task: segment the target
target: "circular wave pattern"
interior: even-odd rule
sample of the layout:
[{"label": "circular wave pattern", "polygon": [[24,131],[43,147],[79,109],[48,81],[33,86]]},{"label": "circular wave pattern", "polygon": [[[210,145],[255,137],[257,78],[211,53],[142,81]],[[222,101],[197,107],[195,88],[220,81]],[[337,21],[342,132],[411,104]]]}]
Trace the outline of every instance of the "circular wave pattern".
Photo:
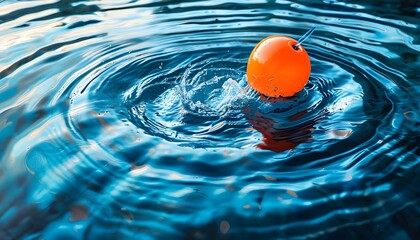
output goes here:
[{"label": "circular wave pattern", "polygon": [[[217,1],[158,1],[115,3],[93,3],[81,1],[60,1],[41,5],[35,2],[7,4],[0,1],[0,28],[6,39],[0,50],[7,57],[0,57],[0,97],[7,100],[0,103],[1,144],[6,147],[0,154],[0,239],[97,239],[228,239],[335,238],[354,239],[377,238],[415,239],[420,228],[416,218],[419,214],[418,187],[419,154],[418,53],[420,49],[416,8],[405,0],[386,13],[381,12],[382,6],[350,4],[334,1],[324,3],[272,1],[254,3]],[[313,70],[306,88],[292,98],[265,99],[246,86],[246,61],[253,47],[266,36],[280,34],[297,38],[315,24],[318,30],[304,45],[310,55]]]},{"label": "circular wave pattern", "polygon": [[[141,86],[135,86],[135,94],[131,93],[132,89],[126,94],[128,117],[138,128],[143,129],[148,134],[155,136],[160,136],[168,141],[179,142],[184,146],[214,148],[236,146],[240,148],[247,142],[249,132],[245,129],[250,126],[241,110],[245,107],[248,100],[243,89],[234,79],[243,79],[244,62],[229,60],[212,60],[204,62],[197,56],[198,63],[193,66],[187,67],[183,74],[175,73],[169,73],[156,79],[157,83],[152,80],[149,84],[142,81]],[[238,136],[232,139],[231,135]],[[167,79],[162,81],[162,77]]]}]

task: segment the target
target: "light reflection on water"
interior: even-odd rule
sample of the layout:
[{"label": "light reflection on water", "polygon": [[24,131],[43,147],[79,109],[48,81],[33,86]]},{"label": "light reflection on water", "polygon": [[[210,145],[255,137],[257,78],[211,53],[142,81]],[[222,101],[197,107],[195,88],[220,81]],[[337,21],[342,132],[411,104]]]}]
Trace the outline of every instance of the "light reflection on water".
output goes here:
[{"label": "light reflection on water", "polygon": [[[286,238],[417,239],[419,228],[419,153],[419,7],[417,1],[379,1],[372,3],[290,1],[136,1],[62,1],[0,2],[0,150],[0,239],[281,239]],[[246,86],[246,61],[253,47],[266,36],[280,34],[298,38],[313,25],[318,29],[305,44],[312,61],[312,75],[304,90],[293,97],[269,102],[262,100]]]}]

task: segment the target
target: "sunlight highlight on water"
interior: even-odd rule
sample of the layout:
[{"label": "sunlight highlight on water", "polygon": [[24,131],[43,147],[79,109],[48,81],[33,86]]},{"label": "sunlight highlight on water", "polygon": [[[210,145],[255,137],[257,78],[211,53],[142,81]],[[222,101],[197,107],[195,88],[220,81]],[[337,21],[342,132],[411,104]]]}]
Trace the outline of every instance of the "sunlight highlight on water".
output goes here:
[{"label": "sunlight highlight on water", "polygon": [[[376,4],[360,2],[351,4],[339,1],[171,1],[0,1],[0,227],[0,239],[325,239],[415,239],[420,235],[419,208],[420,124],[419,97],[420,61],[419,6],[417,1],[380,1]],[[303,43],[311,58],[312,72],[308,84],[294,97],[265,101],[247,86],[246,65],[250,52],[261,39],[271,35],[286,35],[297,39],[314,25],[317,31]]]}]

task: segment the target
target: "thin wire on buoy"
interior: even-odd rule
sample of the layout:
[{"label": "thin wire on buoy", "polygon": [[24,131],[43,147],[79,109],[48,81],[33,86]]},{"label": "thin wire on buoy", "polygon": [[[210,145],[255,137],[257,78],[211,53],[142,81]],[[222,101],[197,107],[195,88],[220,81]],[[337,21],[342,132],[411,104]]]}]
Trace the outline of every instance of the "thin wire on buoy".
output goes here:
[{"label": "thin wire on buoy", "polygon": [[301,37],[300,38],[298,41],[299,42],[292,47],[296,50],[298,50],[300,45],[308,38],[310,37],[315,30],[316,28],[316,26],[314,27],[308,31]]}]

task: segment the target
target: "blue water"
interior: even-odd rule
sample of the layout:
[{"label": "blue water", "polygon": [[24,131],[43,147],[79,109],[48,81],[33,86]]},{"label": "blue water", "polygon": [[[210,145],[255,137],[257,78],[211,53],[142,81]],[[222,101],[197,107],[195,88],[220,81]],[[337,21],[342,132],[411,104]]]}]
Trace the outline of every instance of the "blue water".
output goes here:
[{"label": "blue water", "polygon": [[[242,239],[420,239],[420,29],[420,6],[417,0],[355,1],[351,4],[337,0],[313,1],[215,1],[53,1],[6,1],[0,1],[0,239]],[[266,102],[246,86],[246,63],[252,49],[262,39],[271,35],[285,35],[297,39],[314,25],[318,29],[303,45],[311,57],[312,73],[306,88],[292,97]]]}]

